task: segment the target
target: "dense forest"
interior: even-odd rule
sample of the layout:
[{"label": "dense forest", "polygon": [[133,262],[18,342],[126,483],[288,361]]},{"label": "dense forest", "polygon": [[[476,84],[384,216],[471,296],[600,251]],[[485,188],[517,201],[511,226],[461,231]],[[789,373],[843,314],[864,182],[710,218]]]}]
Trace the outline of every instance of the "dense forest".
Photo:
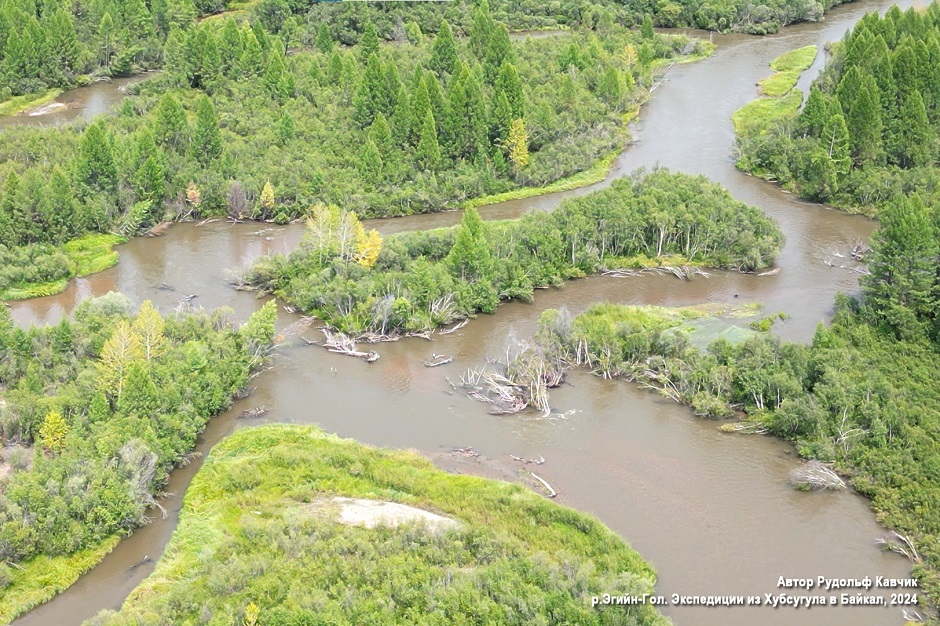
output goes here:
[{"label": "dense forest", "polygon": [[[1,0],[0,5],[0,103],[12,96],[41,92],[50,87],[68,87],[88,81],[95,75],[119,76],[161,66],[165,60],[164,46],[171,34],[192,30],[199,18],[229,9],[229,0],[95,0],[70,3],[64,0]],[[603,28],[618,24],[638,27],[646,16],[652,16],[657,26],[685,26],[724,31],[730,30],[760,34],[778,31],[781,26],[796,21],[821,19],[824,12],[839,2],[832,0],[766,0],[758,5],[740,0],[629,1],[595,0],[589,3],[493,0],[494,15],[512,30],[569,28]],[[385,3],[319,2],[312,0],[264,0],[238,4],[251,9],[234,11],[288,41],[296,40],[310,46],[323,30],[344,44],[357,43],[372,22],[383,39],[402,41],[417,32],[437,33],[445,20],[460,33],[470,34],[474,27],[474,11],[480,3],[466,1],[439,3],[415,2]]]},{"label": "dense forest", "polygon": [[162,220],[192,219],[212,215],[288,221],[316,202],[333,203],[366,217],[440,210],[466,200],[523,187],[538,187],[588,169],[599,159],[621,149],[626,141],[626,113],[648,92],[654,68],[665,59],[700,49],[687,38],[637,33],[615,26],[598,33],[580,32],[537,40],[511,40],[505,27],[480,8],[468,39],[455,38],[445,23],[437,38],[381,46],[374,28],[367,24],[363,41],[351,50],[340,47],[328,33],[318,37],[312,50],[292,51],[286,41],[228,17],[207,22],[186,32],[173,30],[166,43],[166,72],[140,87],[140,95],[125,99],[119,115],[64,129],[7,128],[0,152],[0,255],[31,260],[29,276],[7,276],[2,288],[16,287],[16,279],[52,282],[65,274],[60,244],[87,232],[114,232],[127,236],[145,232]]},{"label": "dense forest", "polygon": [[[87,623],[93,626],[180,624],[193,623],[262,625],[341,624],[425,625],[476,624],[665,625],[671,623],[650,605],[592,607],[591,596],[603,588],[640,596],[653,592],[655,572],[621,539],[590,516],[556,505],[523,486],[444,472],[414,453],[376,449],[328,435],[311,426],[272,425],[238,430],[216,446],[186,492],[180,524],[154,574],[129,596],[120,611],[104,611]],[[449,526],[435,527],[433,521],[367,526],[335,523],[348,499],[399,503],[445,516]]]},{"label": "dense forest", "polygon": [[800,114],[773,127],[746,134],[739,140],[739,167],[774,180],[807,198],[855,211],[873,214],[900,194],[918,193],[933,204],[940,179],[937,165],[940,149],[940,5],[932,3],[926,11],[911,9],[903,13],[895,5],[882,17],[875,13],[867,14],[834,50],[827,67],[814,84]]},{"label": "dense forest", "polygon": [[311,209],[307,233],[299,247],[287,256],[276,255],[260,259],[242,278],[247,285],[274,292],[344,332],[388,334],[432,329],[477,312],[493,312],[500,300],[515,298],[531,301],[535,289],[610,268],[692,264],[749,271],[772,263],[783,241],[778,227],[757,209],[733,200],[725,190],[703,178],[660,170],[615,180],[608,188],[564,201],[553,213],[531,212],[514,221],[484,223],[475,209],[465,211],[460,227],[395,234],[382,241],[376,232],[366,233],[353,213],[321,205]]},{"label": "dense forest", "polygon": [[736,345],[720,339],[704,351],[691,346],[685,333],[624,307],[601,306],[573,319],[555,310],[544,314],[539,339],[546,354],[556,361],[589,363],[599,375],[625,377],[661,391],[666,396],[691,405],[698,415],[723,419],[743,410],[748,414],[742,430],[766,431],[794,442],[803,457],[832,463],[850,478],[858,491],[870,497],[881,521],[911,539],[915,574],[934,603],[940,598],[940,456],[940,389],[935,381],[940,362],[940,336],[937,312],[940,290],[940,223],[919,198],[898,200],[883,207],[881,227],[873,239],[870,275],[863,277],[861,301],[840,295],[836,303],[836,315],[830,328],[819,327],[810,345],[783,342],[770,334],[758,334]]},{"label": "dense forest", "polygon": [[184,460],[210,417],[220,413],[247,384],[250,370],[264,359],[274,335],[275,304],[268,303],[239,328],[224,310],[209,314],[196,312],[163,317],[146,301],[135,311],[125,297],[112,294],[82,303],[72,318],[55,326],[25,330],[14,326],[8,309],[0,307],[0,432],[4,444],[0,475],[0,616],[10,618],[64,589],[80,574],[71,558],[52,566],[49,559],[88,551],[145,523],[171,468]]}]

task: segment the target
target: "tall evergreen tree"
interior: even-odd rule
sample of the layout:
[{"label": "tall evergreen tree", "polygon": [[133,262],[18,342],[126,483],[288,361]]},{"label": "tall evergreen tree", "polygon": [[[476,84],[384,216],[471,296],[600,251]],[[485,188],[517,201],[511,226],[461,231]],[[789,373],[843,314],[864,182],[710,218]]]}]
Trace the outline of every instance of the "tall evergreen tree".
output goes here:
[{"label": "tall evergreen tree", "polygon": [[153,124],[153,133],[158,144],[179,151],[185,148],[188,137],[188,126],[186,113],[180,102],[173,93],[167,92],[162,96],[158,104]]},{"label": "tall evergreen tree", "polygon": [[494,85],[496,93],[501,93],[505,96],[513,119],[525,117],[525,99],[521,79],[514,65],[509,62],[504,62],[501,66]]},{"label": "tall evergreen tree", "polygon": [[371,55],[379,55],[379,38],[374,24],[370,21],[366,25],[363,31],[359,44],[359,58],[363,64],[367,63]]},{"label": "tall evergreen tree", "polygon": [[112,192],[116,190],[117,184],[117,170],[114,157],[113,138],[105,128],[103,122],[97,121],[86,128],[81,138],[76,166],[76,180],[88,190],[92,192]]},{"label": "tall evergreen tree", "polygon": [[490,14],[489,6],[487,0],[481,0],[474,15],[469,35],[469,47],[471,52],[478,60],[482,61],[485,59],[490,39],[494,35],[497,28],[497,24]]},{"label": "tall evergreen tree", "polygon": [[457,62],[457,54],[456,45],[451,28],[448,22],[444,20],[441,25],[433,44],[432,49],[432,54],[428,64],[429,68],[440,76],[453,73]]},{"label": "tall evergreen tree", "polygon": [[899,115],[901,132],[900,137],[901,152],[899,165],[906,168],[930,165],[935,160],[936,142],[936,135],[929,125],[924,104],[920,92],[914,91],[903,100]]},{"label": "tall evergreen tree", "polygon": [[321,22],[316,36],[315,45],[318,50],[324,54],[328,54],[332,52],[334,48],[334,42],[329,25],[325,22]]},{"label": "tall evergreen tree", "polygon": [[931,221],[929,211],[918,196],[907,198],[900,195],[880,212],[881,226],[871,240],[872,252],[869,268],[870,274],[862,277],[863,303],[870,316],[876,320],[886,322],[901,338],[912,339],[922,336],[927,327],[927,322],[935,313],[937,301],[934,286],[937,270],[938,245]]},{"label": "tall evergreen tree", "polygon": [[856,164],[860,166],[880,163],[883,154],[882,133],[883,129],[879,94],[877,85],[872,77],[865,75],[861,80],[858,93],[848,113],[846,121],[852,143],[852,153]]},{"label": "tall evergreen tree", "polygon": [[437,136],[437,131],[433,116],[430,110],[426,112],[421,128],[415,155],[418,166],[424,169],[433,171],[437,168],[441,160],[441,153]]},{"label": "tall evergreen tree", "polygon": [[196,112],[196,121],[190,146],[194,158],[205,167],[221,156],[222,151],[222,141],[218,118],[211,100],[204,95],[199,101]]}]

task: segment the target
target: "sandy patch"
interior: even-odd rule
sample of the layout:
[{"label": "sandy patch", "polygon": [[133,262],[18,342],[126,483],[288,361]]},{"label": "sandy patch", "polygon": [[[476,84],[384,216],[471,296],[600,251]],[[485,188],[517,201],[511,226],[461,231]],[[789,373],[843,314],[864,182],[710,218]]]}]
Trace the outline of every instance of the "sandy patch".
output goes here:
[{"label": "sandy patch", "polygon": [[429,528],[437,530],[459,527],[459,522],[450,518],[439,515],[417,508],[393,502],[339,497],[333,497],[330,502],[340,506],[339,514],[336,518],[337,522],[346,525],[353,525],[374,528],[378,526],[387,526],[396,527],[402,523],[419,521],[426,523]]}]

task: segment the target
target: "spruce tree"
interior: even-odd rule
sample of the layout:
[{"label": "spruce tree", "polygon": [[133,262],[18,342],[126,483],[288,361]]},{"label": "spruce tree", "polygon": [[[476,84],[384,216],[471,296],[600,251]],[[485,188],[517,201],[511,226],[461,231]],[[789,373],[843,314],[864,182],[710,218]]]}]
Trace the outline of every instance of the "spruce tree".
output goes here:
[{"label": "spruce tree", "polygon": [[203,166],[207,166],[220,156],[222,152],[222,142],[218,119],[213,105],[209,97],[203,96],[199,101],[196,112],[196,121],[190,146],[193,157]]},{"label": "spruce tree", "polygon": [[490,15],[488,4],[486,0],[481,0],[480,4],[475,12],[469,35],[469,46],[470,50],[475,57],[481,61],[485,59],[490,38],[494,35],[497,25]]},{"label": "spruce tree", "polygon": [[484,55],[483,64],[484,74],[487,82],[492,82],[496,77],[503,63],[511,63],[515,60],[507,28],[502,24],[497,24],[488,39]]},{"label": "spruce tree", "polygon": [[411,125],[408,140],[412,145],[416,144],[420,136],[426,115],[432,111],[431,103],[423,73],[416,72],[415,81],[409,98],[411,107]]},{"label": "spruce tree", "polygon": [[883,155],[882,144],[882,123],[879,94],[877,85],[871,76],[864,76],[861,80],[858,93],[848,113],[846,121],[852,143],[852,153],[856,164],[862,166],[872,164],[878,164]]},{"label": "spruce tree", "polygon": [[227,77],[232,78],[236,76],[239,62],[243,52],[242,43],[242,39],[235,21],[231,18],[225,18],[218,37],[218,50],[221,63],[221,72]]},{"label": "spruce tree", "polygon": [[315,41],[315,47],[324,54],[328,54],[332,52],[334,48],[334,41],[329,26],[326,22],[321,22],[317,32],[317,35]]},{"label": "spruce tree", "polygon": [[811,86],[809,95],[805,104],[797,120],[797,127],[803,136],[819,137],[822,132],[823,127],[831,116],[830,112],[829,97],[820,90],[815,83]]},{"label": "spruce tree", "polygon": [[379,55],[379,39],[374,25],[370,20],[366,25],[359,43],[359,57],[362,63],[367,63],[371,55]]},{"label": "spruce tree", "polygon": [[935,311],[937,302],[934,286],[938,245],[928,209],[919,197],[906,197],[900,195],[880,211],[881,226],[871,240],[872,253],[869,268],[870,275],[862,276],[863,304],[869,315],[877,321],[883,321],[903,339],[914,339],[922,335]]},{"label": "spruce tree", "polygon": [[427,111],[424,117],[416,150],[415,156],[417,164],[423,169],[432,171],[436,169],[440,163],[441,159],[441,155],[434,118],[431,112]]},{"label": "spruce tree", "polygon": [[91,192],[112,192],[116,190],[117,182],[117,171],[113,151],[113,139],[111,135],[105,128],[103,122],[97,120],[85,129],[80,141],[76,167],[76,178],[78,182]]},{"label": "spruce tree", "polygon": [[242,33],[242,54],[239,64],[239,70],[241,74],[249,78],[261,76],[265,68],[264,59],[264,51],[254,31],[250,29],[244,29]]},{"label": "spruce tree", "polygon": [[525,100],[522,83],[517,70],[513,64],[507,61],[503,63],[497,76],[495,83],[495,92],[501,93],[505,96],[513,119],[525,117]]},{"label": "spruce tree", "polygon": [[927,166],[932,164],[935,158],[936,135],[929,125],[923,100],[919,91],[914,91],[903,100],[899,115],[901,132],[900,136],[901,156],[899,165],[906,168]]},{"label": "spruce tree", "polygon": [[367,138],[362,150],[360,157],[359,168],[367,182],[374,184],[381,180],[383,169],[383,163],[382,158],[377,147],[371,138]]},{"label": "spruce tree", "polygon": [[385,158],[391,153],[394,146],[390,127],[383,113],[376,114],[376,116],[369,129],[369,138],[373,141],[382,157]]},{"label": "spruce tree", "polygon": [[431,57],[428,64],[429,68],[440,76],[453,73],[457,62],[457,54],[456,45],[451,28],[448,22],[444,20],[441,25],[433,44]]},{"label": "spruce tree", "polygon": [[186,113],[180,102],[173,93],[168,92],[162,96],[156,110],[153,125],[154,137],[158,144],[179,151],[185,148],[188,137],[188,126]]}]

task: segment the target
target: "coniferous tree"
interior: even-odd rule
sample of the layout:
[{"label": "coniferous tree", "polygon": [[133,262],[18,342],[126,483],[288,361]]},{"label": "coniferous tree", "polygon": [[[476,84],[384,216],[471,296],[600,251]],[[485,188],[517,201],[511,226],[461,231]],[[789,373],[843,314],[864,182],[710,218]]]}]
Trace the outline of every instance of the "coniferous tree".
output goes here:
[{"label": "coniferous tree", "polygon": [[448,22],[444,20],[441,25],[433,44],[431,57],[428,63],[428,67],[440,76],[453,73],[457,62],[457,54],[456,45],[451,28]]},{"label": "coniferous tree", "polygon": [[470,50],[475,57],[481,61],[485,59],[490,38],[494,35],[497,25],[491,16],[487,0],[481,0],[474,15],[469,35],[469,46]]},{"label": "coniferous tree", "polygon": [[329,26],[326,22],[321,22],[317,34],[315,41],[315,46],[321,53],[328,54],[332,52],[334,48],[334,41]]},{"label": "coniferous tree", "polygon": [[155,139],[158,144],[180,152],[185,148],[188,137],[188,126],[186,113],[179,101],[173,93],[168,92],[162,96],[156,110],[153,129]]},{"label": "coniferous tree", "polygon": [[242,54],[239,65],[240,73],[248,77],[257,77],[261,75],[265,68],[264,61],[264,52],[262,46],[253,30],[245,28],[242,32]]},{"label": "coniferous tree", "polygon": [[505,96],[513,119],[525,117],[525,99],[521,79],[514,65],[509,62],[504,62],[501,67],[495,82],[495,92],[501,93]]},{"label": "coniferous tree", "polygon": [[81,48],[70,13],[59,7],[46,21],[46,48],[50,64],[58,68],[68,76],[77,71]]},{"label": "coniferous tree", "polygon": [[369,136],[363,146],[360,158],[360,165],[359,169],[363,174],[366,181],[373,184],[377,183],[381,180],[383,169],[383,162],[377,146]]},{"label": "coniferous tree", "polygon": [[78,182],[91,192],[113,192],[117,185],[117,170],[114,157],[112,136],[105,128],[101,120],[91,124],[84,132],[81,137],[76,167],[76,177]]},{"label": "coniferous tree", "polygon": [[814,83],[811,87],[805,104],[799,116],[797,123],[800,133],[806,136],[816,137],[822,133],[822,129],[831,116],[830,109],[829,97],[820,90],[818,86]]},{"label": "coniferous tree", "polygon": [[409,98],[411,107],[411,125],[408,140],[412,145],[416,144],[420,136],[427,114],[433,110],[427,88],[427,82],[422,72],[416,72],[414,84]]},{"label": "coniferous tree", "polygon": [[375,144],[382,158],[387,158],[391,153],[394,146],[391,129],[383,113],[376,114],[376,116],[369,129],[369,137]]},{"label": "coniferous tree", "polygon": [[110,13],[105,12],[101,19],[98,31],[101,44],[103,57],[102,64],[106,67],[110,66],[111,58],[113,50],[114,38],[114,23]]},{"label": "coniferous tree", "polygon": [[220,156],[222,152],[222,142],[218,119],[213,105],[209,97],[203,96],[197,105],[195,126],[191,142],[191,151],[194,158],[203,166],[207,166]]},{"label": "coniferous tree", "polygon": [[641,29],[641,37],[645,40],[650,40],[654,39],[655,35],[654,27],[652,18],[650,14],[646,14],[643,19]]},{"label": "coniferous tree", "polygon": [[363,31],[359,44],[359,57],[362,63],[367,63],[371,55],[379,55],[379,38],[375,27],[372,22],[368,22]]},{"label": "coniferous tree", "polygon": [[847,175],[851,167],[851,144],[847,127],[843,115],[839,112],[835,112],[822,128],[820,136],[822,147],[833,164],[835,173],[840,177]]},{"label": "coniferous tree", "polygon": [[503,63],[511,63],[515,60],[507,28],[502,24],[496,24],[487,40],[486,49],[484,53],[483,65],[484,73],[487,82],[492,82],[496,77]]},{"label": "coniferous tree", "polygon": [[877,84],[871,76],[865,76],[861,78],[857,95],[849,110],[846,121],[852,143],[852,153],[856,164],[860,166],[879,163],[883,155],[882,142],[882,132],[883,128],[881,114],[880,101]]},{"label": "coniferous tree", "polygon": [[427,111],[424,117],[416,150],[415,157],[419,166],[426,170],[435,170],[441,162],[441,155],[434,118],[430,111]]},{"label": "coniferous tree", "polygon": [[181,84],[188,79],[189,69],[189,61],[186,42],[186,36],[178,28],[172,27],[164,45],[164,71],[175,79],[178,84]]},{"label": "coniferous tree", "polygon": [[935,312],[937,302],[934,285],[937,271],[938,245],[928,209],[919,197],[905,197],[900,195],[880,212],[881,225],[871,241],[872,252],[868,275],[862,277],[863,303],[870,316],[886,323],[902,338],[913,339],[922,335],[927,328],[927,322]]},{"label": "coniferous tree", "polygon": [[899,114],[900,126],[900,166],[904,168],[929,166],[934,160],[936,137],[935,133],[930,127],[922,97],[918,91],[914,91],[903,100]]},{"label": "coniferous tree", "polygon": [[218,37],[218,51],[221,65],[220,69],[223,75],[230,78],[235,77],[237,70],[239,61],[243,52],[242,43],[242,39],[237,26],[234,20],[227,17],[224,21]]}]

